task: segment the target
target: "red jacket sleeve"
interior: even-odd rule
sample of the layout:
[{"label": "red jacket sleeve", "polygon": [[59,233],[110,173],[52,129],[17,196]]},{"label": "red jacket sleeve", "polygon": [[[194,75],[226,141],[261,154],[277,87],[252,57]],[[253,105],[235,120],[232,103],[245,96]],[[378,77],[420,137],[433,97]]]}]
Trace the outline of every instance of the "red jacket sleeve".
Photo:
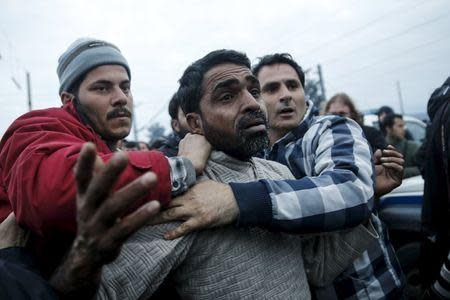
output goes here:
[{"label": "red jacket sleeve", "polygon": [[[108,161],[113,155],[104,142],[92,131],[62,109],[54,109],[55,111],[43,115],[39,111],[26,114],[14,122],[5,134],[0,145],[0,179],[18,221],[40,235],[44,236],[51,234],[53,230],[75,232],[76,228],[75,214],[76,192],[73,169],[83,144],[89,141],[96,144],[98,154],[104,161]],[[148,171],[156,172],[158,179],[158,186],[150,190],[147,196],[136,204],[136,207],[150,200],[159,200],[164,204],[170,200],[171,187],[170,178],[170,168],[167,160],[160,152],[146,151],[129,152],[129,161],[128,165],[116,184],[115,189],[120,188]]]}]

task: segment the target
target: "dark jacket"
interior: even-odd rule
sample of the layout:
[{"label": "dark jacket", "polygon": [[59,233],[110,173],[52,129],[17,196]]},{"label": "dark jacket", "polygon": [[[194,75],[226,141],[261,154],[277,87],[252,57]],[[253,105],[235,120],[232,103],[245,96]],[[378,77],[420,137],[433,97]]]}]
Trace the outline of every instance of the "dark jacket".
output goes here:
[{"label": "dark jacket", "polygon": [[58,299],[55,293],[51,287],[39,274],[32,258],[25,250],[24,248],[16,247],[9,247],[11,248],[0,249],[0,299],[5,299],[26,300],[24,299],[49,300]]},{"label": "dark jacket", "polygon": [[428,112],[431,122],[427,138],[427,145],[424,175],[425,184],[424,189],[424,199],[422,211],[422,227],[425,239],[422,249],[422,260],[421,277],[426,280],[425,285],[430,284],[438,274],[441,265],[449,250],[450,242],[450,175],[449,157],[450,137],[450,76],[442,87],[434,91],[428,103]]},{"label": "dark jacket", "polygon": [[361,125],[362,129],[365,136],[371,148],[373,154],[377,149],[385,149],[387,145],[383,135],[382,135],[381,131],[377,130],[376,128],[364,125]]},{"label": "dark jacket", "polygon": [[420,175],[420,171],[417,164],[415,159],[419,146],[416,142],[407,140],[406,138],[400,140],[396,139],[395,140],[387,138],[387,142],[395,147],[403,156],[405,161],[404,170],[404,174],[403,178],[408,178],[414,176]]}]

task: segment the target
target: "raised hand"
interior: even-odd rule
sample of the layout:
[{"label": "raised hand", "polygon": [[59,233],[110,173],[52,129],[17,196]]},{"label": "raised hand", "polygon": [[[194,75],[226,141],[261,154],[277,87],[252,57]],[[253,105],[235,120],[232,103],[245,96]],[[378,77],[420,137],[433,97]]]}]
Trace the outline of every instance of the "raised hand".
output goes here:
[{"label": "raised hand", "polygon": [[404,166],[404,161],[403,156],[400,152],[396,151],[396,147],[389,145],[386,149],[382,150],[378,149],[374,154],[373,158],[374,158],[376,178],[375,181],[375,196],[380,197],[388,193],[397,187],[401,185],[403,176]]},{"label": "raised hand", "polygon": [[145,196],[157,182],[156,174],[149,172],[138,178],[119,190],[112,192],[113,188],[120,175],[124,170],[127,164],[127,158],[125,152],[117,153],[105,164],[98,158],[94,145],[89,143],[84,145],[75,168],[75,175],[77,186],[77,235],[65,260],[52,277],[51,284],[56,291],[64,298],[74,298],[91,297],[95,292],[99,283],[102,266],[114,260],[119,254],[122,245],[130,236],[143,226],[158,212],[160,207],[159,202],[153,201],[146,203],[131,213],[127,209],[135,202]]}]

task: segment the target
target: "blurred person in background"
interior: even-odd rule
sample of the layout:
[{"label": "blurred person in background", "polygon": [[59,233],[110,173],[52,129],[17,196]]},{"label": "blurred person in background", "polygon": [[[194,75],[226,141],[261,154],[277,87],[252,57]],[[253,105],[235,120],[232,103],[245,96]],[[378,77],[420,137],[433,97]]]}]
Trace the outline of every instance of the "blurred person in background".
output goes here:
[{"label": "blurred person in background", "polygon": [[120,149],[127,151],[139,150],[140,151],[150,150],[149,146],[146,142],[140,141],[130,141],[124,140],[123,143],[122,147]]},{"label": "blurred person in background", "polygon": [[[379,128],[384,137],[385,135],[386,137],[386,133],[383,128],[382,123],[387,115],[393,114],[395,113],[393,109],[389,106],[381,106],[378,111],[377,113],[378,119]],[[409,140],[413,141],[414,139],[412,135],[409,131],[410,130],[406,129],[405,133],[405,137],[408,141]]]},{"label": "blurred person in background", "polygon": [[361,127],[365,136],[368,141],[370,146],[373,154],[377,149],[385,149],[387,145],[383,136],[381,132],[378,130],[376,128],[364,125],[363,121],[363,117],[357,110],[351,98],[345,93],[338,93],[333,96],[327,103],[325,107],[325,114],[329,114],[338,115],[352,119],[358,123]]},{"label": "blurred person in background", "polygon": [[405,161],[405,165],[404,178],[415,176],[420,174],[419,168],[416,163],[415,156],[416,153],[419,148],[419,146],[416,142],[407,140],[405,137],[406,132],[405,123],[403,119],[402,115],[396,114],[389,114],[384,117],[382,124],[382,128],[386,133],[386,142],[394,146],[403,156]]},{"label": "blurred person in background", "polygon": [[165,137],[159,138],[150,144],[150,149],[154,149],[163,152],[166,156],[170,157],[177,156],[178,152],[178,148],[180,140],[184,138],[189,131],[187,123],[185,114],[182,109],[179,102],[179,98],[176,92],[172,97],[169,103],[168,111],[171,118],[171,123],[172,133]]}]

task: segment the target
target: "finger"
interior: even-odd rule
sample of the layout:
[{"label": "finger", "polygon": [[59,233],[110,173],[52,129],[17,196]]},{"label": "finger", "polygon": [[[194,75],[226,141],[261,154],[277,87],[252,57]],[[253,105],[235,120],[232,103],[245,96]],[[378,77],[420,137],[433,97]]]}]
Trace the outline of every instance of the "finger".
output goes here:
[{"label": "finger", "polygon": [[94,144],[90,143],[85,143],[82,148],[74,169],[75,173],[75,179],[77,187],[77,194],[83,195],[86,191],[92,178],[93,170],[96,158],[96,149]]},{"label": "finger", "polygon": [[382,165],[387,168],[395,170],[399,172],[402,172],[403,170],[403,166],[400,165],[396,163],[383,163]]},{"label": "finger", "polygon": [[161,212],[156,216],[149,222],[149,225],[153,225],[171,222],[174,221],[183,221],[192,215],[187,211],[186,207],[180,206],[182,207],[178,207],[170,208]]},{"label": "finger", "polygon": [[167,206],[167,208],[179,207],[180,206],[185,206],[189,200],[189,198],[185,196],[187,194],[182,194],[184,195],[179,196],[172,200],[170,202]]},{"label": "finger", "polygon": [[160,209],[160,203],[157,201],[150,201],[142,206],[138,209],[124,218],[118,223],[109,230],[108,234],[111,239],[119,243],[123,242],[133,234],[141,228],[146,225],[148,221],[158,213]]},{"label": "finger", "polygon": [[395,147],[392,145],[388,145],[386,149],[391,150],[397,150],[396,147]]},{"label": "finger", "polygon": [[399,152],[395,150],[389,150],[385,149],[384,151],[383,149],[383,157],[396,157],[403,158],[403,155]]},{"label": "finger", "polygon": [[105,164],[101,158],[97,155],[96,154],[96,158],[94,166],[94,174],[97,174],[104,168]]},{"label": "finger", "polygon": [[400,165],[404,165],[404,160],[403,158],[391,157],[382,157],[381,160],[382,163],[396,163]]},{"label": "finger", "polygon": [[149,193],[150,189],[157,184],[157,176],[152,172],[148,172],[133,181],[113,194],[100,206],[97,217],[100,222],[111,223],[115,222],[116,219],[125,213],[127,209],[132,206],[138,200],[142,198]]},{"label": "finger", "polygon": [[187,234],[199,228],[200,228],[200,226],[199,222],[194,219],[189,219],[173,230],[168,232],[164,234],[164,238],[170,240],[172,240]]},{"label": "finger", "polygon": [[375,164],[379,164],[380,163],[380,159],[382,155],[382,151],[379,149],[377,149],[374,154],[373,156],[374,162]]},{"label": "finger", "polygon": [[92,178],[91,182],[86,192],[85,198],[86,204],[85,202],[86,207],[90,209],[94,209],[98,207],[100,203],[107,199],[114,185],[127,165],[127,158],[125,152],[120,152],[113,155],[113,156],[102,170]]}]

